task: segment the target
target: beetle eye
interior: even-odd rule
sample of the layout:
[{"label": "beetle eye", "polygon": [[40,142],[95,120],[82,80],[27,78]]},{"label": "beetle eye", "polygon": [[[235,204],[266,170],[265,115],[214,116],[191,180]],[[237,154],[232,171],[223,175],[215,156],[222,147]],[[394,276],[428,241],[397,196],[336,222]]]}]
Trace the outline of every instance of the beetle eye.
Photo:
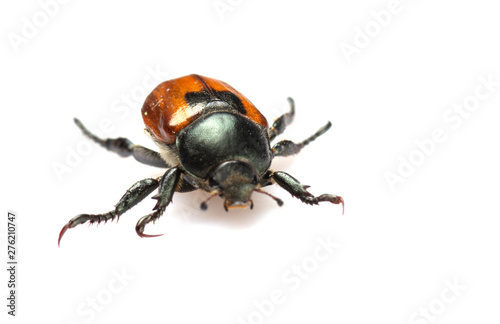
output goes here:
[{"label": "beetle eye", "polygon": [[208,182],[208,183],[211,188],[215,188],[219,187],[218,181],[217,183],[213,178],[214,177],[209,177]]}]

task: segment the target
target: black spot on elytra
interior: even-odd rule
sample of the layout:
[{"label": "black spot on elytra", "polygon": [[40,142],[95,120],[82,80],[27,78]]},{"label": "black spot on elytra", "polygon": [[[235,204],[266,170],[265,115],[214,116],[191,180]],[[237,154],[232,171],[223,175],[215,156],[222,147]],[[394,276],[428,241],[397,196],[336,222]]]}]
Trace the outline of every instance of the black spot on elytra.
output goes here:
[{"label": "black spot on elytra", "polygon": [[227,104],[245,116],[246,111],[240,99],[233,93],[229,91],[212,91],[212,93],[205,91],[201,91],[197,92],[187,92],[185,95],[185,100],[191,107],[200,103],[206,105],[210,102],[215,101],[220,101]]}]

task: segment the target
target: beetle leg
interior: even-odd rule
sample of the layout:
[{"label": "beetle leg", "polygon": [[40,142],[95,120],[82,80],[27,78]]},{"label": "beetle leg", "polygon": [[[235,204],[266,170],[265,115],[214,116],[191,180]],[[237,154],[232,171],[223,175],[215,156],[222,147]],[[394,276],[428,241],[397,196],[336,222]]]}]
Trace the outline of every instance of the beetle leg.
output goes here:
[{"label": "beetle leg", "polygon": [[161,210],[158,210],[148,215],[142,217],[138,222],[136,226],[136,232],[141,238],[148,237],[154,237],[161,236],[164,234],[147,234],[143,233],[146,225],[152,221],[153,221],[154,224],[154,221],[160,217],[164,210],[165,209]]},{"label": "beetle leg", "polygon": [[273,146],[272,150],[275,156],[286,156],[293,155],[299,153],[302,148],[310,143],[323,134],[328,131],[332,124],[329,121],[326,125],[321,128],[314,134],[298,144],[288,140],[284,140],[280,141]]},{"label": "beetle leg", "polygon": [[171,203],[174,192],[179,190],[178,189],[179,180],[182,172],[181,168],[175,167],[168,170],[163,176],[159,184],[158,194],[154,195],[152,198],[158,200],[154,208],[152,213],[141,218],[138,222],[136,226],[136,230],[137,234],[141,237],[153,237],[162,235],[163,234],[155,235],[144,234],[144,230],[146,225],[151,222],[157,220],[162,214],[168,205]]},{"label": "beetle leg", "polygon": [[137,182],[125,193],[116,205],[114,209],[107,213],[99,214],[80,214],[70,220],[61,230],[58,241],[58,245],[60,245],[61,238],[68,229],[73,228],[88,221],[91,224],[95,223],[106,222],[109,220],[113,220],[121,215],[141,201],[159,186],[159,181],[156,179],[147,178]]},{"label": "beetle leg", "polygon": [[110,151],[114,152],[123,157],[133,156],[139,162],[152,166],[163,168],[170,168],[171,166],[166,163],[161,157],[159,153],[142,146],[133,144],[133,142],[126,138],[102,139],[93,134],[75,117],[74,122],[81,130],[85,135],[103,147]]},{"label": "beetle leg", "polygon": [[270,127],[269,132],[269,137],[270,141],[274,140],[274,138],[278,135],[282,134],[287,126],[291,124],[294,118],[295,112],[295,107],[294,100],[290,97],[289,96],[288,100],[290,107],[290,112],[284,114],[275,120],[272,126]]},{"label": "beetle leg", "polygon": [[290,175],[284,172],[277,171],[272,173],[271,177],[274,182],[287,191],[293,196],[299,199],[306,204],[315,205],[319,203],[325,201],[330,202],[334,204],[342,204],[343,210],[344,214],[344,201],[342,197],[329,194],[323,194],[317,197],[315,197],[310,193],[306,190],[309,186],[303,185],[296,179]]}]

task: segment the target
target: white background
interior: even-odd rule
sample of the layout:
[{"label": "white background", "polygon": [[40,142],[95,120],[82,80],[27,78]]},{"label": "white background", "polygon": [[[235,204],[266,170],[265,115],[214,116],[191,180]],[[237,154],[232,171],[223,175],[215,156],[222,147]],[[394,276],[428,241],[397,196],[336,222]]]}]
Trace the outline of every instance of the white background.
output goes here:
[{"label": "white background", "polygon": [[[18,317],[6,316],[7,272],[1,271],[1,323],[84,323],[484,323],[499,322],[500,283],[499,242],[499,119],[500,87],[496,83],[488,93],[479,79],[500,82],[499,8],[493,1],[262,1],[66,1],[3,1],[0,9],[2,173],[0,226],[2,259],[6,260],[7,209],[18,212]],[[92,130],[107,122],[106,136],[127,138],[154,149],[154,145],[144,134],[140,113],[143,97],[153,89],[151,69],[165,80],[195,73],[223,80],[245,94],[271,120],[287,110],[286,96],[294,96],[297,107],[296,119],[284,137],[300,141],[331,119],[333,129],[293,158],[275,160],[272,168],[286,171],[308,185],[312,194],[332,193],[345,197],[345,216],[339,206],[326,203],[311,208],[277,187],[266,189],[285,200],[281,208],[266,196],[254,194],[254,210],[224,212],[220,198],[211,199],[206,213],[198,209],[206,193],[177,194],[161,220],[146,227],[147,233],[164,233],[162,237],[142,240],[134,233],[135,222],[153,208],[155,201],[148,198],[114,223],[89,227],[85,225],[67,231],[59,249],[56,242],[61,227],[76,214],[108,212],[131,184],[140,179],[162,175],[162,170],[138,164],[132,159],[123,159],[96,146],[89,146],[71,119],[77,116]],[[474,110],[461,117],[450,108],[465,102]],[[318,242],[332,241],[339,246],[329,255]],[[391,187],[386,178],[389,173],[402,177]],[[440,143],[428,144],[435,131],[441,132]],[[53,167],[72,163],[59,177]],[[348,56],[341,49],[349,44],[354,51]],[[423,152],[415,142],[427,143]],[[282,295],[271,305],[271,295]]]}]

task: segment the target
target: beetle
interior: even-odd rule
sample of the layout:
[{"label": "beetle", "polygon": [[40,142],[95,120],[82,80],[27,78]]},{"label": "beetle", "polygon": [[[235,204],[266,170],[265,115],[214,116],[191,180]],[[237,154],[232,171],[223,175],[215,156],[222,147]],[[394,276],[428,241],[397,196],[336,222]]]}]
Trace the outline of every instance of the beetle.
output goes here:
[{"label": "beetle", "polygon": [[101,146],[124,157],[132,156],[138,161],[148,165],[168,169],[161,177],[140,180],[130,187],[111,211],[101,214],[80,214],[70,220],[60,231],[58,245],[67,230],[83,223],[99,223],[118,218],[158,188],[158,193],[151,197],[157,201],[151,213],[141,218],[136,225],[136,232],[141,237],[159,236],[144,233],[145,225],[159,218],[171,202],[174,192],[187,192],[200,189],[211,194],[201,205],[202,210],[207,209],[207,201],[218,194],[224,201],[225,211],[234,208],[254,207],[251,198],[253,192],[263,193],[274,199],[280,207],[284,204],[282,200],[262,190],[266,185],[277,184],[304,203],[314,205],[324,201],[344,206],[344,198],[326,193],[316,197],[307,191],[308,186],[302,185],[297,179],[282,171],[269,170],[273,157],[294,155],[332,127],[330,121],[308,138],[298,143],[287,140],[279,141],[271,147],[271,143],[294,119],[295,109],[294,100],[289,97],[290,111],[277,118],[271,126],[257,108],[243,95],[225,82],[194,74],[161,83],[148,95],[141,110],[146,132],[158,147],[159,152],[134,144],[128,138],[101,139],[90,132],[77,118],[73,120],[84,134]]}]

